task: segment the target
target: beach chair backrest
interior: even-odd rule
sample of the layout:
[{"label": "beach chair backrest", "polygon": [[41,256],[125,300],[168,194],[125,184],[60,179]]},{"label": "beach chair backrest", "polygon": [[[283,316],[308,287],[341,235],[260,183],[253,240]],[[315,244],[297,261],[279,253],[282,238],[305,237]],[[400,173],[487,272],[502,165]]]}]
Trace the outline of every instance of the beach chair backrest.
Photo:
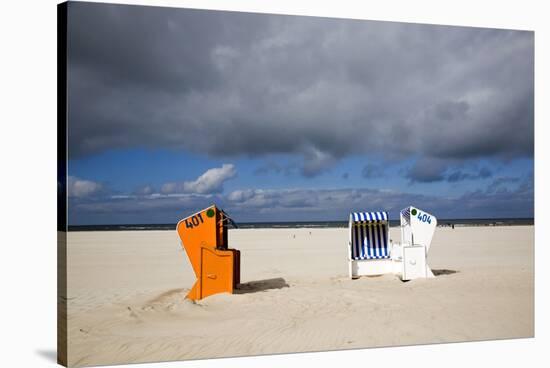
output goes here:
[{"label": "beach chair backrest", "polygon": [[403,244],[414,245],[424,245],[428,252],[437,224],[437,218],[429,213],[412,206],[410,206],[400,211],[401,233],[401,241]]},{"label": "beach chair backrest", "polygon": [[350,216],[349,228],[350,234],[351,258],[355,260],[385,259],[390,257],[389,238],[389,229],[388,216],[386,212],[352,212]]}]

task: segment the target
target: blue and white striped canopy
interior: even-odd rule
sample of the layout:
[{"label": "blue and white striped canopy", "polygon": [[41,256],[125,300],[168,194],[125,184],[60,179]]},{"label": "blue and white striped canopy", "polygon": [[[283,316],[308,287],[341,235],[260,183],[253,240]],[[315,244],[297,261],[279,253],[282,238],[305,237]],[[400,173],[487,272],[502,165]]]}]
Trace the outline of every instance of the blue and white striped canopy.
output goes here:
[{"label": "blue and white striped canopy", "polygon": [[404,220],[405,224],[410,224],[411,207],[407,207],[399,212],[401,213],[401,214]]},{"label": "blue and white striped canopy", "polygon": [[350,219],[351,217],[352,222],[371,223],[375,223],[379,222],[386,221],[388,220],[388,216],[387,212],[354,212],[350,214]]}]

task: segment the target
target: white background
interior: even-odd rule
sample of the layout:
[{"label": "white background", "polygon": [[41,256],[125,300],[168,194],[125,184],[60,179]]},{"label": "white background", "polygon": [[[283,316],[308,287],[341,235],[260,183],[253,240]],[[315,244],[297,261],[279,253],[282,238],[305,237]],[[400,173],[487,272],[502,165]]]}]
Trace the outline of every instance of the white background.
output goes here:
[{"label": "white background", "polygon": [[[56,1],[13,1],[0,4],[0,26],[1,100],[0,104],[1,140],[1,174],[0,296],[1,366],[19,366],[32,367],[55,366],[56,332],[56,24]],[[152,364],[144,364],[139,367],[269,367],[314,365],[324,367],[364,366],[381,367],[398,365],[448,367],[481,366],[527,367],[540,366],[548,362],[549,335],[548,270],[550,240],[548,228],[549,182],[543,168],[548,168],[548,108],[550,31],[548,24],[550,12],[544,9],[544,1],[382,1],[378,1],[376,5],[342,0],[329,2],[278,0],[232,1],[197,0],[188,1],[113,1],[124,3],[154,4],[186,7],[385,20],[535,30],[536,50],[536,145],[536,215],[536,338],[529,339],[360,350]]]}]

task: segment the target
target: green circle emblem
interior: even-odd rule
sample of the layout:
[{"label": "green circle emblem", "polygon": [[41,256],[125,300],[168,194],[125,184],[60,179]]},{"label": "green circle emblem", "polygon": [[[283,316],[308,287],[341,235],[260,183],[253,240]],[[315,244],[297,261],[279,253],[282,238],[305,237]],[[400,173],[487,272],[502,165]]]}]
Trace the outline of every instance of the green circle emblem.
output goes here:
[{"label": "green circle emblem", "polygon": [[414,217],[417,213],[417,210],[416,209],[412,209],[411,213]]},{"label": "green circle emblem", "polygon": [[212,209],[208,209],[206,213],[207,216],[209,217],[213,217],[215,215],[215,211]]}]

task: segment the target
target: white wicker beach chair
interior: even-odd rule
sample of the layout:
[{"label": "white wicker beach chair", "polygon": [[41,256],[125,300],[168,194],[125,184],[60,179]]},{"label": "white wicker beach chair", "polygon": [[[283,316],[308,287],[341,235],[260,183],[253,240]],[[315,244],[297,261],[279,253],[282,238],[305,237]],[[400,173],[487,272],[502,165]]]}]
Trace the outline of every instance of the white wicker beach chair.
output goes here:
[{"label": "white wicker beach chair", "polygon": [[395,261],[401,262],[401,276],[403,280],[426,277],[434,277],[433,273],[427,263],[427,258],[433,237],[437,224],[437,218],[431,214],[412,206],[410,206],[400,211],[400,220],[401,242],[398,246],[394,247],[395,251],[394,257]]},{"label": "white wicker beach chair", "polygon": [[389,221],[387,212],[354,212],[349,215],[349,234],[348,251],[349,273],[350,278],[357,278],[361,276],[371,276],[389,273],[397,274],[404,280],[419,278],[433,277],[433,273],[427,264],[427,256],[437,223],[435,216],[414,207],[410,206],[400,212],[401,243],[393,243],[389,236]]},{"label": "white wicker beach chair", "polygon": [[350,214],[349,223],[349,277],[354,278],[365,275],[375,275],[392,272],[391,255],[390,256],[391,249],[389,237],[389,229],[388,214],[385,212],[355,212]]}]

